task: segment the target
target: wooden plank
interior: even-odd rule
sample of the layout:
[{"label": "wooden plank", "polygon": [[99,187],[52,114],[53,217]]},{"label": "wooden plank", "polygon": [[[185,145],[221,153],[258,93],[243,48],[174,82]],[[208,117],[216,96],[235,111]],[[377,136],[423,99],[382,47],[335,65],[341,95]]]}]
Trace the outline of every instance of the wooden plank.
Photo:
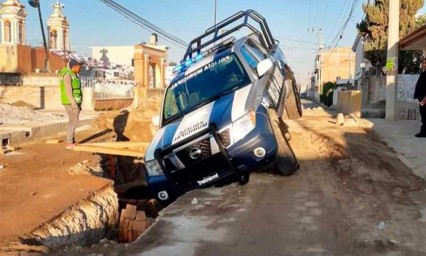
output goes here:
[{"label": "wooden plank", "polygon": [[46,144],[59,144],[61,141],[57,139],[54,139],[50,140],[46,140]]},{"label": "wooden plank", "polygon": [[75,151],[81,151],[95,153],[126,156],[139,158],[143,158],[145,154],[145,151],[143,150],[123,149],[111,148],[100,146],[93,146],[82,144],[78,144],[71,148]]},{"label": "wooden plank", "polygon": [[131,142],[126,141],[122,142],[108,142],[90,143],[85,143],[81,145],[91,146],[104,147],[121,149],[124,148],[145,148],[150,144],[147,142]]}]

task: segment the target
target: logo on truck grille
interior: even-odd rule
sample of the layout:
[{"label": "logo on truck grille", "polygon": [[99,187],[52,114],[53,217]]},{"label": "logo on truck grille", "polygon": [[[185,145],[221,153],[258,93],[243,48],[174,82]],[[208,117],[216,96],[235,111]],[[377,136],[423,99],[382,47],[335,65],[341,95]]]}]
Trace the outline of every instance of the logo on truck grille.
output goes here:
[{"label": "logo on truck grille", "polygon": [[189,157],[194,160],[198,159],[201,155],[202,151],[200,148],[196,147],[192,147],[189,152]]}]

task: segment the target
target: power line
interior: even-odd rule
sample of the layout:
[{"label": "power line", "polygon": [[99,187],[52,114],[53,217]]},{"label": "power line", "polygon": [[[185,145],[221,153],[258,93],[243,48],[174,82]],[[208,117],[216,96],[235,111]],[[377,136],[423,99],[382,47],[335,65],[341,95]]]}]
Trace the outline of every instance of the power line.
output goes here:
[{"label": "power line", "polygon": [[287,38],[281,37],[274,37],[281,40],[291,41],[303,43],[310,44],[319,45],[320,43],[313,42],[301,40]]},{"label": "power line", "polygon": [[335,41],[333,48],[337,46],[338,42],[342,39],[343,35],[343,33],[345,30],[350,20],[353,16],[352,17],[353,12],[359,1],[360,0],[353,0],[352,4],[348,17],[341,28],[332,42],[332,44],[329,45],[332,45]]},{"label": "power line", "polygon": [[314,19],[315,24],[319,24],[319,22],[316,22],[318,17],[317,16],[318,12],[319,14],[319,1],[317,0],[316,3],[316,9]]},{"label": "power line", "polygon": [[128,19],[134,23],[148,30],[151,30],[159,34],[166,40],[175,44],[180,47],[185,48],[187,47],[188,43],[167,32],[163,30],[151,23],[139,16],[112,0],[99,0],[121,14]]},{"label": "power line", "polygon": [[324,11],[322,15],[322,20],[321,22],[323,28],[325,18],[327,17],[327,11],[329,0],[326,0]]},{"label": "power line", "polygon": [[338,43],[342,38],[343,37],[343,33],[347,26],[349,22],[352,17],[353,12],[359,1],[360,0],[353,0],[352,4],[348,17],[339,31],[334,39],[330,45],[335,44],[331,47],[332,49],[327,58],[327,60],[329,59],[335,50]]},{"label": "power line", "polygon": [[319,48],[313,47],[309,47],[294,45],[286,45],[280,48],[283,49],[307,49],[314,50]]},{"label": "power line", "polygon": [[81,6],[76,4],[72,1],[65,0],[61,0],[64,1],[66,4],[78,9],[84,10],[91,13],[91,14],[95,13],[101,16],[107,17],[109,18],[113,18],[127,23],[128,21],[124,20],[126,19],[119,18],[116,16],[110,15],[100,12],[96,11],[92,9]]},{"label": "power line", "polygon": [[[334,24],[338,24],[340,23],[342,18],[343,18],[345,13],[346,13],[346,11],[342,11],[345,10],[348,8],[348,10],[350,10],[350,6],[349,4],[351,0],[346,0],[342,8],[342,10],[339,14],[338,18],[336,19],[336,23]],[[330,38],[334,33],[334,32],[337,27],[338,26],[334,26],[327,38],[326,41],[328,42]]]}]

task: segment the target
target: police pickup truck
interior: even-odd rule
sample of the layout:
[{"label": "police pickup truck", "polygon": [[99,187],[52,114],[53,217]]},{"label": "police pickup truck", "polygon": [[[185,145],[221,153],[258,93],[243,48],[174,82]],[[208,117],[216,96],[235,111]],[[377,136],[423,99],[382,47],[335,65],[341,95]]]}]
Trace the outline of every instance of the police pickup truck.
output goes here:
[{"label": "police pickup truck", "polygon": [[[274,39],[264,18],[253,10],[239,12],[210,28],[202,35],[192,40],[180,64],[175,69],[176,75],[166,89],[160,116],[160,128],[147,150],[144,160],[146,168],[147,182],[152,193],[161,201],[166,203],[174,200],[179,196],[192,189],[214,185],[226,180],[236,180],[243,184],[248,182],[250,171],[271,166],[284,175],[291,175],[299,168],[296,158],[288,142],[288,133],[282,117],[287,117],[293,119],[301,117],[302,113],[298,91],[294,77],[278,44]],[[233,35],[241,33],[243,29],[248,30],[247,34],[236,39]]]}]

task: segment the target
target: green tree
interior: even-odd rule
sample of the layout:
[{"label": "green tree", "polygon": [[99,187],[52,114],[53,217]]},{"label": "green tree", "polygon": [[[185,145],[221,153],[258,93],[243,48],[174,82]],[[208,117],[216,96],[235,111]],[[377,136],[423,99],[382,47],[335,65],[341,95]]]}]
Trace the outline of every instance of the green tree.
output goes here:
[{"label": "green tree", "polygon": [[336,83],[329,81],[324,84],[322,90],[323,90],[321,95],[320,96],[320,102],[329,107],[333,104],[333,92],[336,87],[337,87]]},{"label": "green tree", "polygon": [[422,26],[426,24],[426,14],[423,14],[419,15],[416,19],[416,28],[422,27]]},{"label": "green tree", "polygon": [[[363,10],[366,16],[364,20],[357,25],[358,32],[366,39],[364,46],[364,57],[371,61],[372,65],[379,68],[385,66],[386,59],[389,11],[389,0],[377,0],[372,3],[363,4]],[[417,28],[415,15],[422,6],[423,8],[424,0],[400,0],[400,31],[399,33],[400,39]],[[416,72],[417,61],[419,61],[419,51],[400,51],[399,64],[400,72]]]}]

